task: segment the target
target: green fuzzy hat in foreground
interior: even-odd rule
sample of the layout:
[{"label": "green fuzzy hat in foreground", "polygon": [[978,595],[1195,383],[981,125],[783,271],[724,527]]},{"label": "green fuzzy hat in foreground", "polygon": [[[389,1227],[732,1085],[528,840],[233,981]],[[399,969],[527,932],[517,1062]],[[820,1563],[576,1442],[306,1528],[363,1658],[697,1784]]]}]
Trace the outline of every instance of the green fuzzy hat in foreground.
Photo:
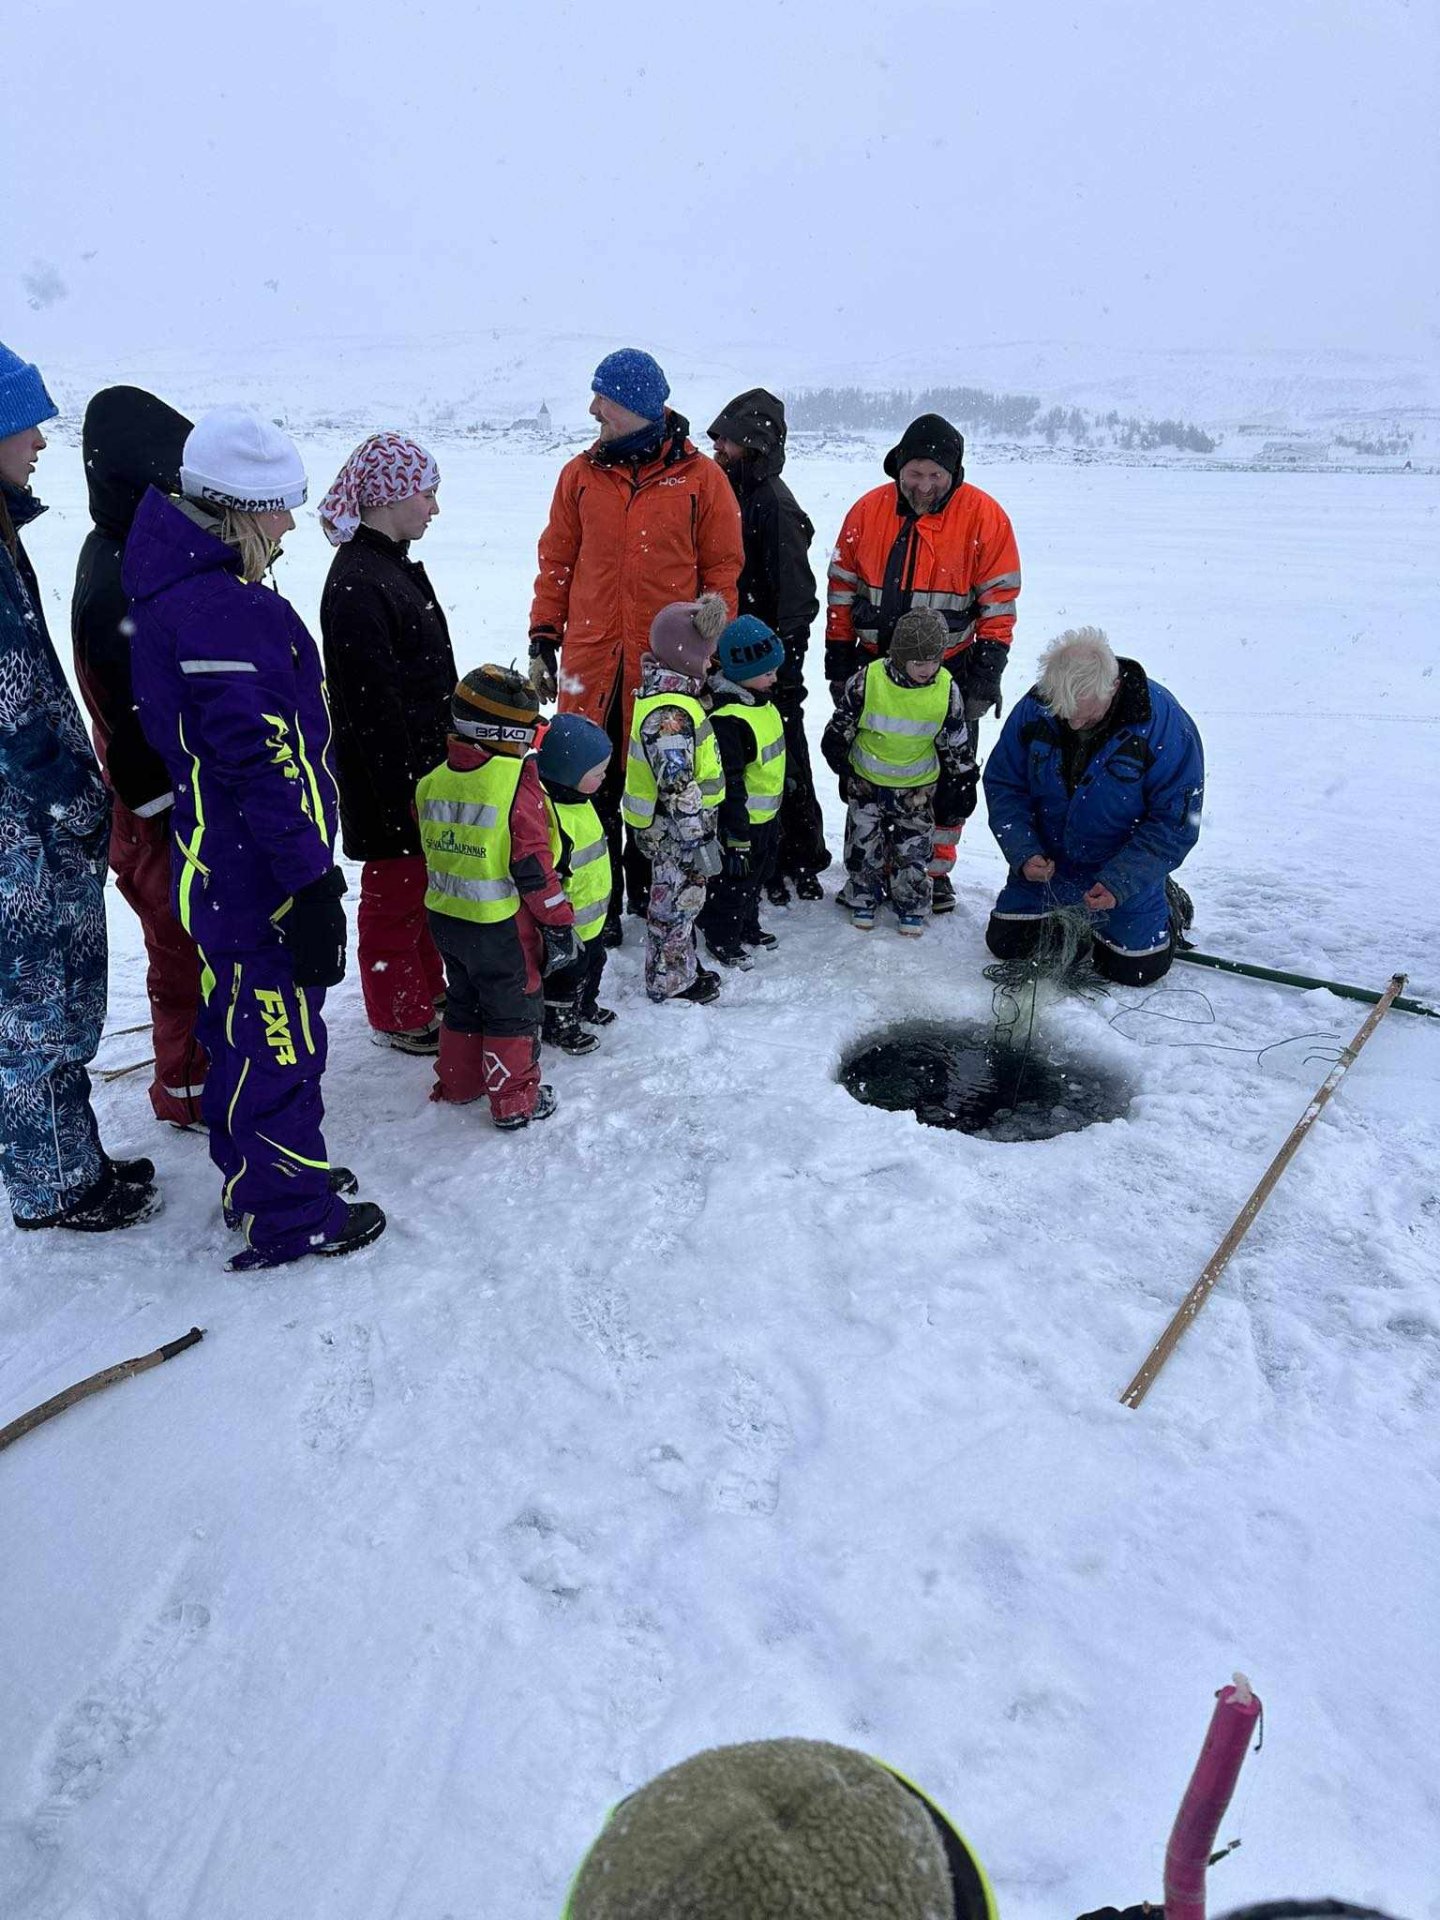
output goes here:
[{"label": "green fuzzy hat in foreground", "polygon": [[936,1820],[920,1797],[877,1761],[847,1748],[803,1739],[782,1739],[706,1750],[656,1778],[618,1806],[583,1864],[572,1889],[566,1920],[840,1920],[851,1914],[870,1920],[956,1920],[956,1896]]}]

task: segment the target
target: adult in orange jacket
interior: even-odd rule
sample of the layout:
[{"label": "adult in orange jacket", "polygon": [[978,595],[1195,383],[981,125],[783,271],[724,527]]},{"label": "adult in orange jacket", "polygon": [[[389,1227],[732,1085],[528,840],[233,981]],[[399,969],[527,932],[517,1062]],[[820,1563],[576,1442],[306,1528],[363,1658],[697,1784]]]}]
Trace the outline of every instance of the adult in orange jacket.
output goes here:
[{"label": "adult in orange jacket", "polygon": [[[950,637],[944,663],[962,691],[972,751],[978,748],[978,720],[1001,707],[1000,684],[1013,634],[1021,577],[1018,551],[1009,517],[992,497],[965,481],[963,435],[940,415],[926,413],[911,423],[883,463],[892,482],[861,495],[846,515],[829,567],[825,672],[836,700],[858,668],[887,651],[897,620],[912,609],[933,609],[943,614]],[[953,910],[954,834],[936,838],[931,869],[936,914]]]},{"label": "adult in orange jacket", "polygon": [[632,910],[645,911],[646,864],[636,848],[627,846],[622,863],[619,807],[632,709],[651,623],[662,607],[716,591],[734,617],[744,552],[739,508],[724,473],[691,444],[687,420],[666,406],[670,388],[661,367],[645,352],[628,347],[607,355],[595,372],[590,412],[599,425],[598,441],[563,467],[539,547],[539,564],[530,619],[530,677],[541,697],[604,726],[617,747],[596,803],[610,843],[617,890],[605,939],[618,945],[621,874]]}]

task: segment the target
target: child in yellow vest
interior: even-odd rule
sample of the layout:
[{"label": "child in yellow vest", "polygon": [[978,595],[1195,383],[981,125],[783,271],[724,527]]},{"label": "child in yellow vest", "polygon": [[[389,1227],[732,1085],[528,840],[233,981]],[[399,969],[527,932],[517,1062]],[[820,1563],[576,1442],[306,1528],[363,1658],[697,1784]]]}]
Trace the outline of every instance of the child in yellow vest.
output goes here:
[{"label": "child in yellow vest", "polygon": [[514,670],[487,664],[463,677],[452,698],[447,760],[418,782],[416,807],[427,868],[426,910],[431,932],[446,967],[447,996],[432,1098],[466,1104],[488,1094],[495,1126],[508,1131],[549,1116],[558,1104],[553,1089],[540,1083],[539,1057],[543,1012],[542,977],[574,965],[578,954],[573,911],[553,868],[542,789],[533,755],[539,707],[533,686]]},{"label": "child in yellow vest", "polygon": [[642,657],[639,695],[635,702],[621,811],[653,869],[647,917],[646,990],[651,1001],[705,1004],[718,996],[720,976],[698,966],[693,928],[705,901],[707,881],[721,869],[716,834],[717,811],[724,792],[724,776],[713,731],[700,699],[718,637],[729,617],[725,602],[717,593],[663,608],[650,625],[650,650]]},{"label": "child in yellow vest", "polygon": [[573,910],[581,951],[574,967],[546,975],[543,1041],[573,1056],[592,1053],[601,1043],[591,1027],[609,1025],[616,1017],[613,1010],[599,1006],[598,995],[607,955],[602,936],[610,899],[613,872],[603,825],[591,798],[602,784],[613,749],[605,730],[576,712],[557,713],[545,730],[535,757],[543,794],[555,870]]},{"label": "child in yellow vest", "polygon": [[785,647],[775,632],[756,616],[745,614],[727,624],[718,641],[718,664],[706,689],[726,780],[726,794],[719,811],[722,872],[710,884],[699,924],[709,954],[727,967],[749,968],[751,948],[776,946],[777,939],[759,926],[759,903],[762,888],[775,872],[786,774],[786,744],[782,714],[770,695],[785,660]]},{"label": "child in yellow vest", "polygon": [[936,825],[957,831],[976,803],[976,768],[960,690],[942,663],[949,636],[943,617],[931,608],[908,612],[897,621],[887,654],[861,667],[845,684],[822,740],[822,753],[839,778],[848,809],[845,836],[846,887],[844,899],[856,929],[870,931],[887,890],[903,935],[923,935],[932,904],[931,866]]}]

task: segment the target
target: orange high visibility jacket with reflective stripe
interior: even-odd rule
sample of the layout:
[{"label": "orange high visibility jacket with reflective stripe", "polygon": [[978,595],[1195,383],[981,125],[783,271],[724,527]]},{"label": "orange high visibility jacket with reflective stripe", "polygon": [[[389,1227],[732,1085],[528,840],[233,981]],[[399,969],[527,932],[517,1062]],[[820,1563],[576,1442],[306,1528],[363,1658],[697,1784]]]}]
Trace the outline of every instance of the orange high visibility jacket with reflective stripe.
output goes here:
[{"label": "orange high visibility jacket with reflective stripe", "polygon": [[[829,568],[826,643],[861,646],[867,653],[885,652],[896,618],[912,609],[932,607],[946,614],[951,633],[947,661],[979,639],[1011,644],[1021,577],[1017,545],[1008,515],[990,495],[965,482],[953,493],[940,513],[915,517],[902,511],[897,485],[888,482],[856,500],[845,518]],[[881,612],[880,627],[854,619],[857,597]]]}]

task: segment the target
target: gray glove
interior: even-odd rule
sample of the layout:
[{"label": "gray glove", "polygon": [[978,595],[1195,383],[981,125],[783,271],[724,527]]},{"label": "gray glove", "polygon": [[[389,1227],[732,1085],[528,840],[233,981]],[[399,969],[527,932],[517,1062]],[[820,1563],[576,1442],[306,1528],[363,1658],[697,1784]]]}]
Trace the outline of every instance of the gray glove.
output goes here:
[{"label": "gray glove", "polygon": [[723,871],[723,855],[717,838],[712,836],[705,839],[696,850],[696,870],[709,879],[717,876]]},{"label": "gray glove", "polygon": [[964,716],[973,742],[978,721],[993,711],[998,717],[1003,705],[1000,695],[969,696],[964,699]]},{"label": "gray glove", "polygon": [[541,703],[550,703],[556,699],[558,690],[558,666],[557,662],[558,636],[542,628],[530,636],[529,660],[529,678]]}]

